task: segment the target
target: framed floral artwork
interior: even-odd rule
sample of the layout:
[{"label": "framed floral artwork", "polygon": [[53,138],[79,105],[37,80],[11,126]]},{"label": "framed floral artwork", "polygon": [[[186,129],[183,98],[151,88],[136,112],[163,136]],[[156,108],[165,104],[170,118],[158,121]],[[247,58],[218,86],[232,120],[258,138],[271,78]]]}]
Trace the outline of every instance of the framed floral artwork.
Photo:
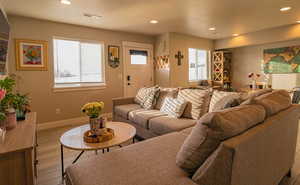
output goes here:
[{"label": "framed floral artwork", "polygon": [[20,39],[16,39],[15,42],[16,52],[15,50],[16,56],[16,69],[22,71],[22,70],[37,71],[47,71],[48,69],[48,43],[47,41],[27,40]]}]

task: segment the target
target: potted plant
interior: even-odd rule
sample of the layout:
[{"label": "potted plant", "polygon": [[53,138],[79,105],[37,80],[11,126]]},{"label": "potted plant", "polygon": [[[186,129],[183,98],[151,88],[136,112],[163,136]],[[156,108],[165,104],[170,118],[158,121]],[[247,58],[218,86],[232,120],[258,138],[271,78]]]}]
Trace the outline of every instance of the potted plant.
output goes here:
[{"label": "potted plant", "polygon": [[101,127],[101,122],[103,122],[103,120],[100,116],[104,107],[104,103],[102,102],[92,102],[84,105],[81,109],[81,111],[89,117],[90,130],[91,130],[93,134],[96,134],[97,130],[98,129],[105,126],[102,125]]},{"label": "potted plant", "polygon": [[12,103],[13,108],[16,110],[17,121],[25,120],[26,114],[28,111],[29,113],[29,99],[27,95],[23,95],[19,93],[18,93],[14,95]]}]

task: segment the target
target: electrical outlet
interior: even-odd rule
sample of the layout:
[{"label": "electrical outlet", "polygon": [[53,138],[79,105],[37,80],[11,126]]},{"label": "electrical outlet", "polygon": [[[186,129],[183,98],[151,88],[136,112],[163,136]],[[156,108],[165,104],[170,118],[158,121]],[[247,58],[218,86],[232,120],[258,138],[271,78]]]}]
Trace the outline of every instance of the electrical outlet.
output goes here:
[{"label": "electrical outlet", "polygon": [[56,108],[55,112],[57,113],[55,114],[60,114],[61,113],[61,109],[57,108]]}]

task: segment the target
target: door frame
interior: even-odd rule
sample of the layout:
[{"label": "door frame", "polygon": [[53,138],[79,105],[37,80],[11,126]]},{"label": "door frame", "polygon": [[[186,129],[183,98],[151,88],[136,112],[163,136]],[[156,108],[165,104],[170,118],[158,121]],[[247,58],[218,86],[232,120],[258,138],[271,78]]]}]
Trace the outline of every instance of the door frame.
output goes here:
[{"label": "door frame", "polygon": [[127,41],[123,41],[122,43],[123,57],[123,92],[123,96],[125,97],[127,96],[126,92],[127,84],[127,77],[126,79],[127,69],[126,52],[126,48],[129,47],[144,49],[146,49],[150,50],[149,56],[150,66],[151,66],[152,82],[154,85],[154,70],[153,65],[154,67],[153,58],[153,44],[145,43],[131,42]]}]

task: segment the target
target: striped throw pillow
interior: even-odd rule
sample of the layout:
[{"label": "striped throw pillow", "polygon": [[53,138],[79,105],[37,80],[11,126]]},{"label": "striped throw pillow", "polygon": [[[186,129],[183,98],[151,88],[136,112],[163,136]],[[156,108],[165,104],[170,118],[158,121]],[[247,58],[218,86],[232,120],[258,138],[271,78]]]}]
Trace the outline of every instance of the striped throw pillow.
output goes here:
[{"label": "striped throw pillow", "polygon": [[164,102],[160,110],[162,112],[168,114],[168,116],[176,118],[182,117],[181,116],[183,113],[186,106],[187,102],[181,99],[177,99],[169,97],[168,97],[166,98],[165,98]]},{"label": "striped throw pillow", "polygon": [[198,119],[206,113],[208,112],[209,105],[210,99],[210,94],[209,90],[193,89],[182,89],[184,90],[180,90],[178,96],[179,99],[183,99],[184,101],[188,102],[185,110],[183,114],[183,117],[197,120]]},{"label": "striped throw pillow", "polygon": [[215,90],[213,93],[210,103],[209,108],[209,112],[215,112],[226,108],[231,107],[232,102],[233,103],[241,97],[241,95],[240,93],[232,92],[228,92]]},{"label": "striped throw pillow", "polygon": [[152,109],[154,107],[155,103],[156,97],[159,91],[159,88],[155,86],[154,87],[150,87],[148,88],[144,87],[140,89],[139,90],[135,98],[135,103],[140,104],[143,108],[148,109]]}]

